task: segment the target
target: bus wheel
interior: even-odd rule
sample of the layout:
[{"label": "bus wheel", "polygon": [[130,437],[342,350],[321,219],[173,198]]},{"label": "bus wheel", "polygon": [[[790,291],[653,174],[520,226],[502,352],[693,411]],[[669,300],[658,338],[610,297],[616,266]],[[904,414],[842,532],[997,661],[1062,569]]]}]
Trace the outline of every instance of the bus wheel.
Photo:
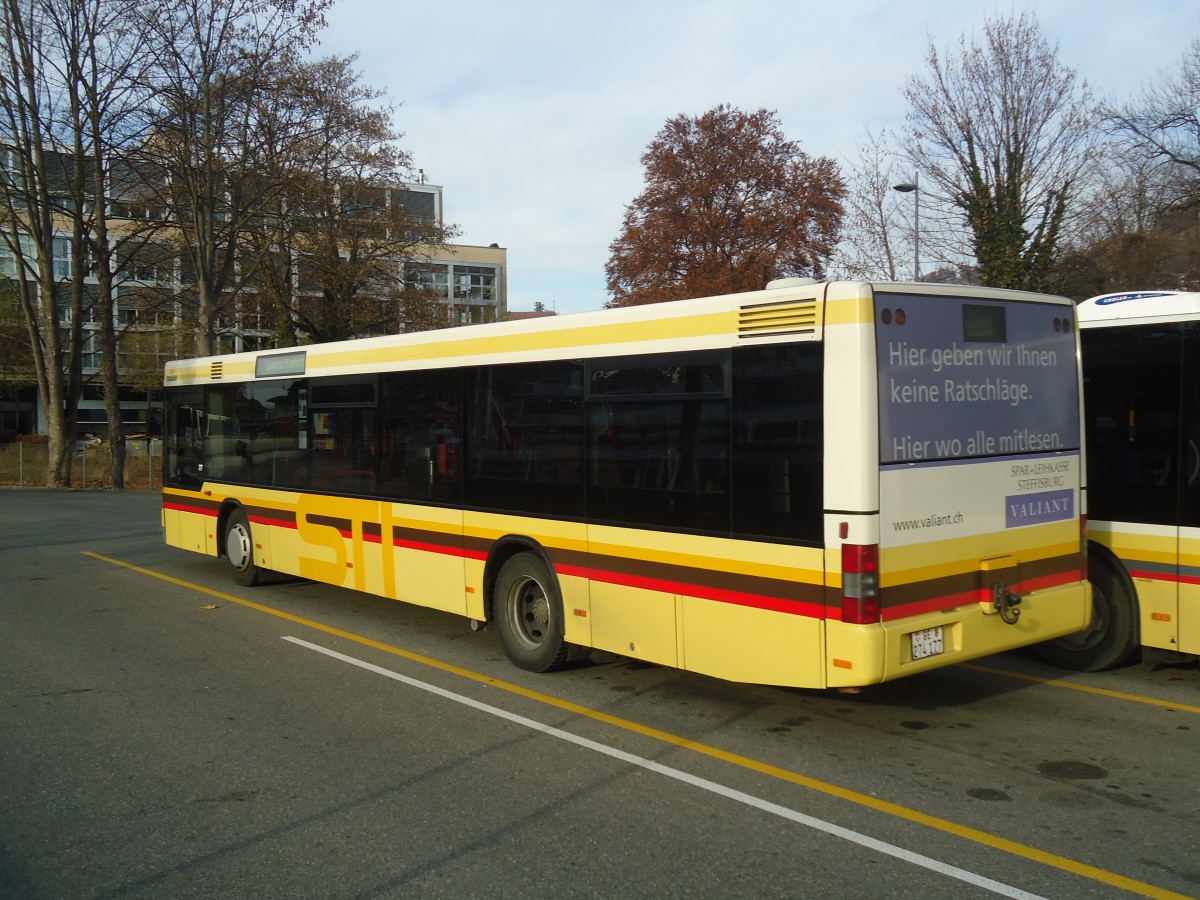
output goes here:
[{"label": "bus wheel", "polygon": [[565,641],[562,605],[549,570],[540,559],[527,552],[511,557],[502,567],[496,582],[493,605],[497,629],[504,649],[514,664],[523,669],[535,672],[546,672],[561,668],[567,658],[569,647]]},{"label": "bus wheel", "polygon": [[1132,660],[1138,648],[1138,614],[1135,596],[1107,559],[1097,554],[1089,554],[1089,579],[1092,585],[1093,601],[1092,617],[1087,627],[1076,633],[1038,645],[1037,649],[1042,658],[1054,665],[1080,671],[1101,671],[1119,666]]},{"label": "bus wheel", "polygon": [[257,585],[260,581],[261,569],[255,564],[252,536],[248,519],[244,511],[239,509],[232,512],[227,519],[224,543],[225,555],[232,569],[235,582],[240,585],[249,587]]}]

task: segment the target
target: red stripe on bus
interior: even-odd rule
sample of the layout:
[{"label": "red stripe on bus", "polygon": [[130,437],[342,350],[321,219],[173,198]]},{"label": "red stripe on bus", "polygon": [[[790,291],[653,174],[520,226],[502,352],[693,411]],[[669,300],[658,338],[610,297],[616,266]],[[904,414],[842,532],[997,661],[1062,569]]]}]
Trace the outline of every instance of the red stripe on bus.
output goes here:
[{"label": "red stripe on bus", "polygon": [[393,539],[392,543],[396,547],[404,549],[413,550],[457,557],[465,557],[466,555],[461,547],[435,544],[399,539]]},{"label": "red stripe on bus", "polygon": [[178,511],[215,517],[217,514],[217,510],[191,506],[181,503],[163,501],[163,508]]},{"label": "red stripe on bus", "polygon": [[[972,603],[991,604],[994,598],[990,591],[983,589],[975,589],[947,595],[893,607],[884,607],[882,611],[882,619],[889,622],[912,616],[949,609]],[[1081,570],[1074,570],[1028,579],[1010,587],[1015,593],[1024,594],[1080,581]],[[829,618],[840,620],[840,610],[831,609]]]},{"label": "red stripe on bus", "polygon": [[825,608],[818,604],[689,584],[573,566],[555,566],[559,574],[587,578],[593,581],[700,598],[730,604],[815,618],[822,618]]},{"label": "red stripe on bus", "polygon": [[1023,593],[1055,587],[1082,581],[1082,570],[1076,569],[1051,574],[1036,578],[1025,579],[1018,587],[1018,592]]},{"label": "red stripe on bus", "polygon": [[1196,585],[1200,584],[1200,576],[1196,576],[1176,575],[1165,573],[1129,569],[1129,575],[1132,577],[1142,578],[1159,581],[1183,584]]},{"label": "red stripe on bus", "polygon": [[296,530],[297,526],[294,520],[292,521],[275,519],[259,516],[250,516],[251,523],[291,529]]}]

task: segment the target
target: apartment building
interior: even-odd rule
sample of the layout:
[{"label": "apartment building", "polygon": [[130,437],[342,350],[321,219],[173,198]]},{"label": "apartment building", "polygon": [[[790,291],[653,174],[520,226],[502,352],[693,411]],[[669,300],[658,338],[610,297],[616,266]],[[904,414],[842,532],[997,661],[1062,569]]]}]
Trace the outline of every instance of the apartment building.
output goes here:
[{"label": "apartment building", "polygon": [[[121,387],[122,416],[127,434],[155,434],[159,427],[159,390],[163,365],[170,359],[192,355],[185,287],[189,277],[175,257],[142,251],[124,262],[118,280],[113,318],[121,335],[117,365],[125,383]],[[413,259],[397,259],[394,264],[403,271],[405,282],[421,289],[423,300],[442,310],[438,318],[455,326],[503,320],[507,307],[507,253],[496,243],[485,246],[454,244],[439,248],[418,248]],[[276,310],[257,303],[253,285],[244,285],[216,323],[215,352],[224,353],[270,347],[276,340]],[[85,383],[78,411],[78,433],[105,438],[110,426],[96,375],[100,361],[99,323],[94,306],[85,299],[98,285],[93,273],[84,271],[83,368]],[[41,405],[28,375],[0,360],[0,443],[21,434],[46,432]],[[402,203],[411,214],[443,225],[443,186],[426,183],[423,179],[385,191],[389,202]],[[66,235],[55,241],[54,275],[66,282],[75,277],[77,262],[71,259]],[[0,242],[0,280],[16,278],[18,261],[7,246]],[[153,209],[120,208],[118,212],[129,220],[154,216]],[[398,333],[411,327],[398,307],[393,329]],[[313,290],[297,275],[296,291]],[[71,324],[69,308],[60,313],[63,326]]]}]

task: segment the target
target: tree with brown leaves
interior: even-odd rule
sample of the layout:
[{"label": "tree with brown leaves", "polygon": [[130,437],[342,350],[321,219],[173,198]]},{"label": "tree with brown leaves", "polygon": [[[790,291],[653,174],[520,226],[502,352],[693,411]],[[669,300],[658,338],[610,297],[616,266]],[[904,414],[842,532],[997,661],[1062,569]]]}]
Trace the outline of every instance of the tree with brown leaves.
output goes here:
[{"label": "tree with brown leaves", "polygon": [[828,157],[812,158],[784,136],[776,114],[763,108],[749,114],[725,104],[694,118],[682,114],[668,121],[642,155],[646,188],[626,209],[621,233],[611,245],[605,274],[612,306],[624,306],[759,289],[775,277],[821,275],[838,239],[846,187],[835,162]]}]

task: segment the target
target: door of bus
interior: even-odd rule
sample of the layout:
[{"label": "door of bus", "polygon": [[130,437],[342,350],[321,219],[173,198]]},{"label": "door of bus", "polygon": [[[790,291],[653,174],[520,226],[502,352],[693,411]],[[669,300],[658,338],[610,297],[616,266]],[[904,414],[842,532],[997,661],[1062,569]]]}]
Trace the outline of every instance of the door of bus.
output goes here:
[{"label": "door of bus", "polygon": [[1122,560],[1136,588],[1140,607],[1141,641],[1146,646],[1173,648],[1177,641],[1180,572],[1179,564],[1182,431],[1180,427],[1181,339],[1176,325],[1137,326],[1135,337],[1125,328],[1096,328],[1083,331],[1088,465],[1088,512],[1093,539],[1105,544]]},{"label": "door of bus", "polygon": [[1179,534],[1178,650],[1187,653],[1200,653],[1200,334],[1196,323],[1188,323],[1183,341],[1183,360],[1181,386],[1182,435]]}]

